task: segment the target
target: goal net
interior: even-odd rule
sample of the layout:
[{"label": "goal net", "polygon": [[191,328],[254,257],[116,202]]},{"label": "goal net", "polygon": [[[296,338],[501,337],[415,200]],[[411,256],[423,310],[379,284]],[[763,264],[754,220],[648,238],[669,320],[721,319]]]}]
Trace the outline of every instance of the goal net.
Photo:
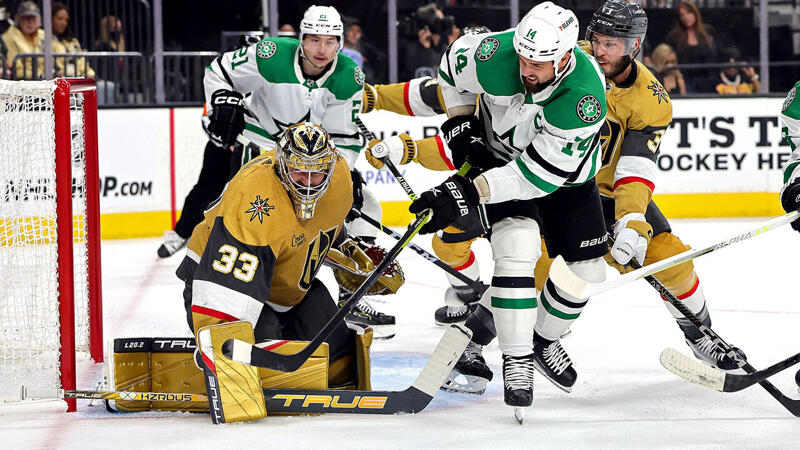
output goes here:
[{"label": "goal net", "polygon": [[[99,231],[96,106],[96,91],[92,80],[58,80],[34,82],[0,80],[0,273],[4,274],[0,280],[0,401],[19,400],[22,386],[36,390],[53,388],[76,389],[76,352],[86,352],[97,362],[102,361],[102,317],[100,296]],[[69,410],[74,410],[75,403],[68,400]]]}]

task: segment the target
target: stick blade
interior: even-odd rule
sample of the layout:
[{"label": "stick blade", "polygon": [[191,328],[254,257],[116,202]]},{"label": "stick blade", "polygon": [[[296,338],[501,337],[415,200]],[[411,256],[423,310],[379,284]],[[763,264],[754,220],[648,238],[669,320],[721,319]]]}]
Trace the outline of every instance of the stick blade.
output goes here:
[{"label": "stick blade", "polygon": [[413,384],[412,386],[424,393],[433,397],[445,381],[460,357],[463,353],[472,336],[472,331],[460,324],[451,324],[441,339],[425,367]]},{"label": "stick blade", "polygon": [[562,256],[558,255],[552,262],[549,273],[549,278],[557,287],[576,298],[585,298],[589,297],[585,293],[587,286],[587,282],[578,276],[570,269]]},{"label": "stick blade", "polygon": [[693,383],[722,392],[724,391],[726,373],[719,369],[712,367],[697,360],[689,357],[671,348],[664,349],[660,356],[660,362],[667,370],[680,377]]}]

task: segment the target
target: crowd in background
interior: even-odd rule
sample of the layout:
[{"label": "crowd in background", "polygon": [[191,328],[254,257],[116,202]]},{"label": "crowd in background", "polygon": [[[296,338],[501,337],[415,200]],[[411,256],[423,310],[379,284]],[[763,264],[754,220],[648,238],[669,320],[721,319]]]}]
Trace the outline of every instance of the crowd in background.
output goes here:
[{"label": "crowd in background", "polygon": [[[672,8],[675,12],[675,24],[660,42],[645,42],[639,57],[659,78],[664,86],[672,95],[717,93],[725,95],[759,93],[761,86],[759,75],[752,65],[745,62],[739,49],[727,39],[721,39],[713,25],[705,22],[696,4],[690,1],[656,0],[634,0],[646,8]],[[112,14],[97,18],[99,25],[96,39],[91,42],[80,42],[72,31],[71,12],[65,3],[52,2],[52,51],[54,55],[53,76],[81,76],[96,79],[104,92],[100,95],[102,103],[112,103],[120,96],[114,92],[120,83],[125,61],[121,58],[104,58],[67,55],[86,51],[103,52],[122,52],[126,50],[121,18]],[[422,76],[435,77],[440,58],[447,46],[459,37],[464,27],[487,24],[459,22],[440,4],[423,0],[410,3],[405,13],[398,16],[398,76],[401,81]],[[35,1],[0,0],[0,77],[18,79],[44,79],[44,63],[41,57],[16,57],[20,55],[43,54],[44,36],[41,8]],[[364,71],[369,81],[388,82],[388,59],[386,49],[365,36],[364,18],[345,17],[345,35],[343,53],[352,58]],[[280,27],[279,35],[296,37],[294,26],[288,23]]]}]

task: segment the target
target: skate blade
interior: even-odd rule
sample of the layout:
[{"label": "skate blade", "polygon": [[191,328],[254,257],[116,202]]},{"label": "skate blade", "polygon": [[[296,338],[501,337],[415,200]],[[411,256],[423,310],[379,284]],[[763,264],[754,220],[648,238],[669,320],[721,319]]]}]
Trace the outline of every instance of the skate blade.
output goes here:
[{"label": "skate blade", "polygon": [[485,392],[488,381],[484,378],[462,374],[454,370],[453,369],[439,389],[444,391],[463,394],[477,395],[481,395]]},{"label": "skate blade", "polygon": [[538,363],[534,359],[534,367],[538,373],[542,375],[548,380],[555,386],[561,390],[567,393],[572,393],[572,386],[566,386],[562,385],[547,375],[545,371],[541,368]]},{"label": "skate blade", "polygon": [[466,318],[463,320],[451,322],[442,322],[435,320],[435,325],[444,327],[448,327],[453,324],[463,324],[466,322]]},{"label": "skate blade", "polygon": [[516,407],[514,410],[514,416],[517,421],[521,426],[524,422],[525,410],[528,408],[524,408]]}]

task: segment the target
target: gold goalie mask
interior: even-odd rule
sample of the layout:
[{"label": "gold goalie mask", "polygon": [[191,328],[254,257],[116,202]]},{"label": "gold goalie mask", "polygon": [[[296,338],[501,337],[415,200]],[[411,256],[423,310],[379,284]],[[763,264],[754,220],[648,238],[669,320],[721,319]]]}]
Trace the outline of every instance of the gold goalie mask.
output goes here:
[{"label": "gold goalie mask", "polygon": [[[326,264],[332,267],[335,279],[339,285],[350,292],[354,292],[374,269],[386,256],[386,251],[377,246],[368,247],[365,252],[353,239],[347,239],[338,249],[332,248],[327,255]],[[368,290],[367,295],[385,295],[394,294],[404,284],[404,274],[398,263],[394,260],[384,271],[375,284]]]},{"label": "gold goalie mask", "polygon": [[313,218],[317,203],[330,185],[337,157],[329,135],[326,130],[318,125],[308,122],[303,122],[291,126],[285,130],[278,142],[276,153],[277,171],[283,185],[289,194],[298,218],[306,220]]}]

